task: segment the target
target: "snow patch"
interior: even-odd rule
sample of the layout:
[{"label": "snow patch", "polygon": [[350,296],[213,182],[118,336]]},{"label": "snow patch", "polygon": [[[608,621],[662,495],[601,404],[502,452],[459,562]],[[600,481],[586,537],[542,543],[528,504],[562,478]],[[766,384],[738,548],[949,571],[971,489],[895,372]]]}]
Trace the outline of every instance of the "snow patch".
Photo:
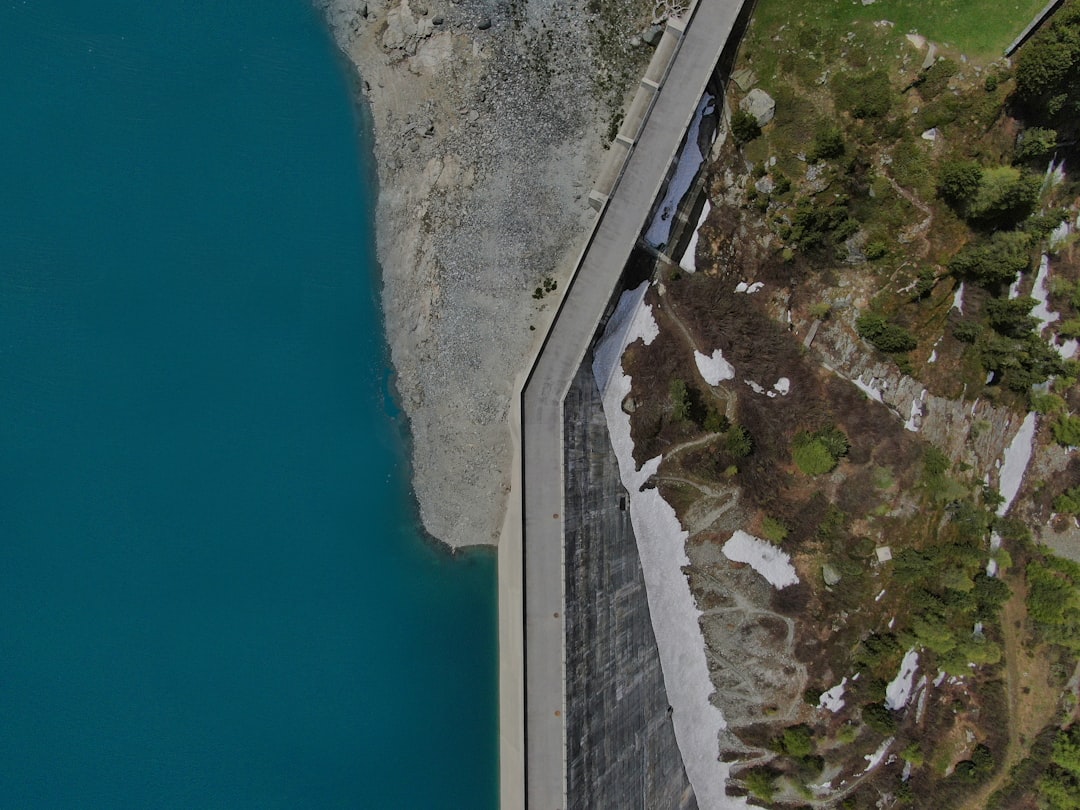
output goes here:
[{"label": "snow patch", "polygon": [[744,383],[752,389],[755,393],[760,394],[766,394],[764,387],[755,381],[751,380],[744,380]]},{"label": "snow patch", "polygon": [[746,563],[776,588],[780,589],[799,582],[799,578],[786,553],[769,543],[737,529],[722,548],[723,553],[732,561]]},{"label": "snow patch", "polygon": [[1047,284],[1049,268],[1049,256],[1044,253],[1041,257],[1038,271],[1033,286],[1031,295],[1036,300],[1036,304],[1030,313],[1041,323],[1038,329],[1040,333],[1044,331],[1047,325],[1058,320],[1061,316],[1057,313],[1052,311],[1048,307],[1049,290]]},{"label": "snow patch", "polygon": [[851,381],[871,399],[881,403],[883,402],[881,391],[870,384],[863,381],[861,376],[858,378]]},{"label": "snow patch", "polygon": [[672,219],[680,202],[690,188],[704,160],[698,144],[699,133],[704,116],[712,113],[714,109],[713,98],[710,94],[705,94],[700,101],[686,135],[685,144],[679,156],[675,172],[668,184],[664,198],[645,234],[645,241],[653,247],[661,247],[669,241]]},{"label": "snow patch", "polygon": [[819,708],[823,708],[835,714],[844,707],[843,694],[844,696],[847,680],[846,675],[839,684],[822,693],[819,699]]},{"label": "snow patch", "polygon": [[886,686],[885,708],[895,711],[902,709],[906,706],[911,696],[914,680],[914,676],[918,668],[918,653],[913,647],[905,655],[901,663],[899,674]]},{"label": "snow patch", "polygon": [[710,385],[714,386],[725,380],[735,379],[735,368],[723,358],[722,350],[717,349],[709,356],[695,350],[695,360],[699,371],[703,379]]},{"label": "snow patch", "polygon": [[927,389],[923,389],[921,396],[912,400],[910,410],[910,414],[908,419],[904,425],[905,429],[914,432],[919,432],[925,412],[925,402],[927,395]]},{"label": "snow patch", "polygon": [[739,282],[736,286],[734,292],[738,293],[753,294],[761,290],[764,286],[763,282],[758,281],[748,285],[746,282]]},{"label": "snow patch", "polygon": [[790,379],[785,377],[780,377],[773,386],[773,391],[782,396],[786,396],[790,392],[791,384]]},{"label": "snow patch", "polygon": [[960,314],[963,314],[963,302],[964,284],[962,281],[956,289],[954,295],[952,303],[952,307],[960,312]]},{"label": "snow patch", "polygon": [[664,501],[656,488],[640,489],[659,467],[661,457],[656,457],[637,469],[634,460],[629,415],[622,410],[622,402],[631,391],[631,378],[622,371],[621,356],[626,347],[639,338],[651,343],[657,332],[650,307],[642,302],[648,285],[624,292],[594,354],[593,373],[601,392],[609,434],[619,465],[620,477],[630,496],[630,515],[635,534],[645,582],[648,602],[676,738],[689,780],[702,810],[719,810],[746,806],[745,801],[727,796],[725,786],[731,767],[718,760],[718,734],[727,727],[721,711],[709,701],[713,691],[705,654],[705,643],[698,622],[700,616],[682,569],[689,561],[684,549],[688,534],[682,529],[673,508]]},{"label": "snow patch", "polygon": [[699,239],[699,232],[711,211],[711,204],[707,199],[703,206],[700,216],[693,233],[681,258],[679,264],[682,269],[690,273],[696,272],[696,251]]},{"label": "snow patch", "polygon": [[869,763],[863,773],[869,772],[880,764],[889,748],[895,740],[892,736],[883,741],[876,751],[871,754],[864,755],[864,759]]},{"label": "snow patch", "polygon": [[1028,413],[1018,432],[1004,452],[1003,460],[999,475],[999,492],[1004,499],[995,512],[1000,517],[1004,516],[1012,504],[1020,488],[1022,480],[1032,454],[1036,422],[1036,413]]}]

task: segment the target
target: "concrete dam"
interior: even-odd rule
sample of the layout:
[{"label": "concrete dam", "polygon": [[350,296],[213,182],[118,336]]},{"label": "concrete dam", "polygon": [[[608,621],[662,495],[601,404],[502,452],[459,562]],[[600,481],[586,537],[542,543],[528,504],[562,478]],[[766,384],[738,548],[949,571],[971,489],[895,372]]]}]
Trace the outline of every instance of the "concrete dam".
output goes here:
[{"label": "concrete dam", "polygon": [[[526,807],[530,810],[698,808],[676,739],[628,505],[632,494],[623,489],[592,367],[592,348],[630,274],[654,262],[639,246],[645,226],[671,180],[688,130],[706,90],[723,99],[719,78],[750,12],[742,0],[700,0],[683,19],[670,21],[591,200],[599,211],[592,233],[523,389],[520,404],[521,546],[500,549],[500,581],[521,584],[501,604],[502,689],[501,772],[503,809]],[[515,681],[515,654],[524,662],[523,672]]]}]

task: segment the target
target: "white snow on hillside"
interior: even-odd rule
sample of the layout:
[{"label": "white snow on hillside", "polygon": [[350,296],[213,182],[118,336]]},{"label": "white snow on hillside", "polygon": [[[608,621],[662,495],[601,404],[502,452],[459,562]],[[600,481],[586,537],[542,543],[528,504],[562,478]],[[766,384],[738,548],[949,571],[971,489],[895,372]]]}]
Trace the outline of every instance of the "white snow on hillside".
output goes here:
[{"label": "white snow on hillside", "polygon": [[696,272],[696,252],[699,239],[699,233],[711,210],[711,203],[706,199],[696,226],[687,246],[680,260],[679,264],[682,269],[688,272],[692,273]]},{"label": "white snow on hillside", "polygon": [[869,398],[878,402],[883,402],[881,391],[870,384],[864,382],[861,377],[853,380],[852,381],[856,387],[865,393]]},{"label": "white snow on hillside", "polygon": [[593,371],[601,393],[611,441],[619,463],[621,481],[630,494],[630,515],[635,535],[676,738],[687,774],[701,810],[730,810],[747,807],[745,799],[726,795],[725,786],[731,767],[718,760],[718,734],[727,726],[722,714],[709,700],[714,690],[705,657],[705,643],[698,623],[699,615],[682,568],[689,562],[684,550],[687,533],[681,528],[674,510],[663,499],[656,488],[640,489],[659,467],[661,457],[656,457],[637,469],[634,461],[629,415],[622,410],[622,402],[631,390],[631,378],[622,371],[621,356],[626,347],[641,337],[648,344],[657,334],[650,307],[642,303],[647,285],[624,293],[594,355]]},{"label": "white snow on hillside", "polygon": [[675,171],[668,184],[664,198],[646,232],[644,238],[647,243],[654,247],[664,246],[669,241],[672,221],[680,202],[690,188],[696,175],[705,159],[697,143],[703,116],[713,113],[714,108],[713,97],[706,93],[700,101],[687,133],[684,146],[680,154]]},{"label": "white snow on hillside", "polygon": [[1036,414],[1028,413],[1019,430],[1005,451],[999,474],[999,493],[1004,499],[995,512],[999,517],[1004,516],[1012,504],[1020,488],[1023,477],[1031,457],[1036,424]]},{"label": "white snow on hillside", "polygon": [[1036,300],[1036,304],[1030,313],[1041,323],[1038,328],[1040,333],[1045,330],[1047,325],[1060,319],[1059,313],[1051,311],[1048,306],[1049,289],[1047,284],[1049,269],[1049,258],[1047,254],[1042,254],[1038,271],[1034,282],[1031,296]]},{"label": "white snow on hillside", "polygon": [[864,755],[864,759],[869,763],[863,773],[869,772],[880,764],[888,750],[894,741],[894,737],[889,737],[881,743],[881,745],[871,754]]},{"label": "white snow on hillside", "polygon": [[775,546],[741,530],[736,530],[722,548],[723,553],[732,561],[748,564],[778,590],[797,583],[799,579],[788,555]]},{"label": "white snow on hillside", "polygon": [[840,683],[834,686],[822,693],[819,699],[819,707],[824,708],[833,713],[840,711],[844,706],[843,696],[846,688],[847,677],[845,676]]},{"label": "white snow on hillside", "polygon": [[885,708],[896,711],[905,707],[910,699],[914,682],[914,676],[918,668],[918,653],[913,647],[905,655],[902,661],[897,676],[886,686]]},{"label": "white snow on hillside", "polygon": [[751,284],[747,284],[746,282],[739,282],[736,286],[734,292],[738,293],[753,294],[761,290],[764,286],[763,282],[755,282]]},{"label": "white snow on hillside", "polygon": [[963,315],[963,302],[964,284],[962,281],[956,289],[954,295],[952,303],[952,308],[956,309]]},{"label": "white snow on hillside", "polygon": [[723,358],[722,350],[717,349],[709,356],[695,350],[695,360],[697,367],[703,378],[708,384],[714,386],[725,380],[735,379],[735,368]]},{"label": "white snow on hillside", "polygon": [[923,389],[921,396],[912,400],[910,408],[910,412],[908,420],[904,424],[905,429],[913,432],[917,432],[921,429],[922,420],[925,414],[925,401],[929,390]]}]

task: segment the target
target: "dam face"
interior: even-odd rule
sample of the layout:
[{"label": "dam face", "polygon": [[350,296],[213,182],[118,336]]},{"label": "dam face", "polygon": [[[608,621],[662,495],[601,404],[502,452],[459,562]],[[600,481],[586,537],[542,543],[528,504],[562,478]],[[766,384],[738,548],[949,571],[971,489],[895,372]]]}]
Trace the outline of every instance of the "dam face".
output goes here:
[{"label": "dam face", "polygon": [[630,519],[628,494],[622,486],[597,387],[591,370],[591,352],[578,371],[564,402],[565,516],[565,603],[567,810],[640,809],[672,808],[698,810],[676,742],[635,539]]}]

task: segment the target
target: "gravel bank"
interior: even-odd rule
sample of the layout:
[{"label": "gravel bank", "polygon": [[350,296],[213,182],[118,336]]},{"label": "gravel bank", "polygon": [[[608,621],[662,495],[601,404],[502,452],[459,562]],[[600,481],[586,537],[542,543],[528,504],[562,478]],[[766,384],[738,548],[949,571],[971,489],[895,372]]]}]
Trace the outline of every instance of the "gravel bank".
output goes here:
[{"label": "gravel bank", "polygon": [[[412,426],[414,485],[424,526],[430,534],[453,547],[497,542],[509,486],[511,448],[507,417],[514,378],[526,364],[557,303],[558,290],[537,300],[532,293],[548,277],[559,281],[567,275],[593,216],[586,199],[604,152],[611,103],[598,102],[598,77],[630,85],[627,65],[644,64],[651,50],[633,38],[652,22],[653,5],[627,0],[620,12],[626,28],[612,43],[610,11],[595,15],[580,5],[541,0],[523,2],[319,0],[340,46],[357,67],[372,116],[380,188],[376,219],[377,247],[383,274],[383,306],[399,393]],[[598,40],[592,27],[605,24],[604,40]]]}]

